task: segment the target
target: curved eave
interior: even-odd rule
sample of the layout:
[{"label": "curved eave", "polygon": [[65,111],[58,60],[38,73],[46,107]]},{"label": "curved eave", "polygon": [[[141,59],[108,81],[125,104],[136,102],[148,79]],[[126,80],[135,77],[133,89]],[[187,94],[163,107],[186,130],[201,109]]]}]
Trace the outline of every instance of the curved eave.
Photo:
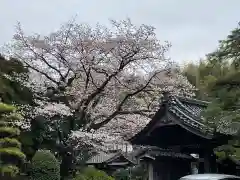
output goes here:
[{"label": "curved eave", "polygon": [[169,111],[177,117],[175,118],[174,119],[176,124],[178,124],[185,129],[196,135],[206,139],[212,139],[214,135],[214,133],[213,135],[214,130],[203,123],[202,124],[203,120],[201,117],[195,115],[195,113],[191,110],[186,107],[182,102],[188,103],[196,106],[201,106],[202,108],[206,108],[209,103],[205,101],[200,101],[200,100],[184,98],[178,97],[179,98],[173,97],[172,99],[174,103],[172,104],[168,110]]},{"label": "curved eave", "polygon": [[112,163],[117,159],[121,157],[123,157],[125,159],[124,164],[126,162],[132,164],[136,164],[134,161],[129,158],[125,156],[123,152],[120,152],[113,157],[107,160],[106,163]]},{"label": "curved eave", "polygon": [[[190,132],[196,135],[205,139],[213,139],[214,135],[213,130],[202,123],[201,122],[201,117],[197,117],[192,110],[188,109],[182,102],[188,103],[197,106],[204,108],[209,104],[209,102],[197,100],[198,99],[192,99],[181,97],[172,97],[169,101],[169,103],[165,103],[161,105],[159,110],[156,113],[153,118],[147,125],[147,126],[134,136],[128,140],[130,143],[134,144],[138,144],[139,139],[140,139],[148,135],[154,127],[158,124],[159,127],[159,120],[165,116],[167,112],[172,114],[175,117],[172,123],[180,126]],[[162,126],[171,125],[170,123],[162,123]]]},{"label": "curved eave", "polygon": [[176,98],[183,102],[190,103],[188,104],[198,105],[203,107],[207,107],[210,103],[211,102],[195,99],[189,98],[178,96],[176,96]]},{"label": "curved eave", "polygon": [[[192,123],[195,123],[195,127],[193,126],[189,126],[186,122],[185,123],[183,119],[182,121],[180,116],[179,118],[176,112],[174,112],[170,111],[170,113],[171,113],[175,116],[177,117],[175,118],[174,119],[175,123],[177,124],[188,131],[192,133],[205,139],[212,139],[213,137],[213,132],[212,134],[209,130],[208,132],[208,127],[205,125],[196,121],[190,117],[188,116],[178,109],[174,107],[174,110],[176,111],[190,121],[192,121]],[[207,131],[205,132],[203,132],[200,130],[205,128]]]},{"label": "curved eave", "polygon": [[178,125],[190,132],[196,135],[205,139],[206,139],[210,140],[213,139],[213,135],[209,134],[201,133],[200,131],[196,130],[192,129],[194,128],[189,127],[184,124],[180,123],[177,122]]},{"label": "curved eave", "polygon": [[150,122],[139,132],[134,136],[127,140],[128,141],[133,144],[135,144],[134,141],[135,141],[142,136],[146,136],[151,129],[158,123],[159,119],[160,119],[164,116],[166,112],[166,108],[165,104],[162,104],[160,108],[156,113]]}]

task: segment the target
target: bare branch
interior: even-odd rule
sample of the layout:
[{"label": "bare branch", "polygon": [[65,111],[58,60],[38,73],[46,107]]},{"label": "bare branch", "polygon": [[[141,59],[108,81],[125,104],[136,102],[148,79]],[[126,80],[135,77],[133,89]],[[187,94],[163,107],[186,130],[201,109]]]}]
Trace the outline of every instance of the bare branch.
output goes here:
[{"label": "bare branch", "polygon": [[[157,72],[153,74],[148,80],[145,85],[140,88],[139,88],[135,91],[131,93],[128,93],[118,105],[116,108],[116,110],[109,116],[104,120],[99,123],[97,123],[90,125],[90,129],[97,129],[103,126],[109,122],[118,115],[124,112],[130,112],[130,113],[134,111],[122,111],[122,107],[124,104],[129,98],[134,96],[145,90],[151,82],[152,80],[159,72]],[[139,112],[140,113],[135,113],[137,114],[141,113]],[[144,114],[144,111],[143,112]]]},{"label": "bare branch", "polygon": [[[20,59],[25,65],[45,78],[41,81],[53,82],[61,91],[55,92],[62,97],[60,101],[70,108],[79,121],[86,123],[85,127],[90,126],[90,129],[98,129],[103,126],[107,126],[111,120],[122,122],[121,118],[126,120],[130,116],[132,117],[131,122],[136,121],[136,116],[140,122],[140,116],[144,119],[150,118],[158,103],[158,99],[163,89],[178,94],[191,92],[192,87],[185,78],[175,72],[171,72],[169,76],[162,72],[171,69],[165,66],[170,61],[164,57],[170,46],[169,42],[163,43],[157,39],[154,27],[145,25],[136,26],[129,20],[111,21],[113,28],[110,29],[99,25],[92,27],[86,24],[77,24],[73,22],[66,23],[58,30],[46,36],[36,35],[28,36],[24,35],[20,27],[14,37],[12,45],[12,54]],[[145,124],[137,122],[135,124]]]}]

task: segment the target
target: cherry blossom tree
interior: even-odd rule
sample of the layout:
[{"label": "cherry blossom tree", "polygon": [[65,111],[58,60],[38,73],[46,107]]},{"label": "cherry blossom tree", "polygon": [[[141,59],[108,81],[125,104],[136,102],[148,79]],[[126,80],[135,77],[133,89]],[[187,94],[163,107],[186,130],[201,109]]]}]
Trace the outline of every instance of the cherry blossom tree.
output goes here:
[{"label": "cherry blossom tree", "polygon": [[104,131],[105,140],[115,142],[123,137],[127,139],[145,126],[157,109],[162,92],[167,90],[175,94],[193,96],[193,88],[189,82],[181,75],[177,66],[164,56],[170,47],[169,43],[158,40],[156,36],[154,27],[142,24],[143,25],[135,26],[129,19],[121,21],[117,21],[111,20],[112,29],[98,24],[93,28],[86,24],[77,24],[73,20],[61,26],[60,29],[46,36],[38,34],[30,36],[25,35],[19,23],[16,33],[8,49],[11,56],[18,58],[25,66],[31,70],[32,75],[31,86],[38,96],[42,97],[44,94],[45,100],[38,100],[39,106],[33,113],[52,117],[57,114],[61,116],[72,116],[70,130],[72,133],[69,137],[74,140],[89,141],[90,131],[97,140],[91,143],[94,147],[98,144],[98,140]]}]

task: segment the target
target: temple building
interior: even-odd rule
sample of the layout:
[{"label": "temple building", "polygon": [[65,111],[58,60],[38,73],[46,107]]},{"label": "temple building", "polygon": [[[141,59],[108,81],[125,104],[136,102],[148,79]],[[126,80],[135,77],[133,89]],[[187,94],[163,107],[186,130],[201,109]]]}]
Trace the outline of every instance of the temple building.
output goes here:
[{"label": "temple building", "polygon": [[98,154],[88,160],[87,165],[93,165],[100,169],[112,172],[117,169],[122,168],[132,167],[140,163],[144,163],[148,169],[148,180],[176,180],[185,175],[197,173],[216,173],[239,174],[240,164],[238,161],[230,160],[228,159],[220,161],[217,158],[214,152],[215,148],[228,143],[228,140],[233,138],[229,136],[215,132],[214,129],[205,124],[201,112],[208,106],[208,102],[182,97],[170,95],[165,93],[158,110],[146,127],[129,140],[133,147],[133,152],[126,152],[118,151],[107,154]]},{"label": "temple building", "polygon": [[[197,168],[197,173],[217,172],[217,166],[216,157],[214,153],[214,148],[227,143],[230,137],[222,134],[216,133],[213,128],[211,128],[205,125],[204,120],[201,116],[201,112],[208,106],[208,102],[170,95],[166,93],[157,112],[145,128],[129,140],[133,146],[150,146],[169,150],[172,152],[173,156],[160,159],[155,157],[148,161],[149,167],[149,180],[160,179],[177,179],[184,175],[193,173],[192,169]],[[177,153],[184,155],[177,159],[173,157]],[[197,161],[190,158],[186,158],[194,155],[198,156]]]}]

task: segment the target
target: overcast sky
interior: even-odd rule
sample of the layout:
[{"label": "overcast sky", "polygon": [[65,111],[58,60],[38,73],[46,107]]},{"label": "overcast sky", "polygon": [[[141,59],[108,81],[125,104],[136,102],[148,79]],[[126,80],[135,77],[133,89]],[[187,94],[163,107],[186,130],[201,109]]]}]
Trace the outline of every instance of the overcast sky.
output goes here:
[{"label": "overcast sky", "polygon": [[179,62],[196,61],[207,53],[217,48],[218,40],[225,38],[231,30],[237,26],[237,22],[240,21],[240,0],[0,0],[0,46],[11,39],[15,29],[16,22],[20,21],[24,29],[28,33],[35,32],[45,34],[58,28],[63,23],[67,21],[77,14],[77,21],[89,23],[93,25],[98,22],[107,25],[109,18],[119,20],[124,19],[127,17],[131,18],[132,22],[136,24],[146,24],[156,26],[156,32],[160,40],[167,40],[171,42],[173,46],[169,54],[172,59]]}]

